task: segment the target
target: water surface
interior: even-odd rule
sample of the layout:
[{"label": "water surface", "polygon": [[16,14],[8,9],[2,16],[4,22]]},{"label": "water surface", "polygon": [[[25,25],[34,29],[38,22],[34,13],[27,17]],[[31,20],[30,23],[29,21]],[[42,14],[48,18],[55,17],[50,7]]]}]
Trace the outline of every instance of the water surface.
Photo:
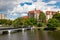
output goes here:
[{"label": "water surface", "polygon": [[0,35],[0,40],[60,40],[60,31],[44,31],[38,30],[40,31],[36,30],[31,30],[33,31],[24,31],[11,34]]}]

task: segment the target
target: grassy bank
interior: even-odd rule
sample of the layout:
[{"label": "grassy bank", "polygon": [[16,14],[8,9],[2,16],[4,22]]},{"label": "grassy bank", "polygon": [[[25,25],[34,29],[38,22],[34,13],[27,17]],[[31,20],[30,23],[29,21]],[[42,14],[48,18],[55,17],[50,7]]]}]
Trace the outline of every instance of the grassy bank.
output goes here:
[{"label": "grassy bank", "polygon": [[57,27],[57,30],[60,31],[60,27]]}]

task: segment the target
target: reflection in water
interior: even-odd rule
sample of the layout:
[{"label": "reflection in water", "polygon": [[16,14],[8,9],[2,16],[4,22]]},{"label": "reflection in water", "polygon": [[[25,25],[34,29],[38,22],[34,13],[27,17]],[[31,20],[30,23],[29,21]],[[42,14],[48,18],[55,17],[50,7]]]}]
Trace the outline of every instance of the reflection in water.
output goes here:
[{"label": "reflection in water", "polygon": [[11,34],[7,35],[0,35],[0,40],[60,40],[60,32],[58,31],[53,31],[51,32],[47,31],[43,31],[39,30],[41,31],[35,30],[33,31],[24,31]]},{"label": "reflection in water", "polygon": [[39,40],[39,35],[37,30],[33,30],[35,31],[31,30],[33,31],[28,32],[28,40]]},{"label": "reflection in water", "polygon": [[53,39],[54,40],[60,40],[60,31],[54,31],[52,32],[48,32],[49,37]]},{"label": "reflection in water", "polygon": [[28,40],[27,33],[26,31],[22,31],[22,40]]},{"label": "reflection in water", "polygon": [[11,30],[8,30],[8,36],[10,36],[11,32]]},{"label": "reflection in water", "polygon": [[44,34],[43,38],[44,36],[44,40],[49,40],[48,35],[49,34],[45,31],[43,31],[43,36]]}]

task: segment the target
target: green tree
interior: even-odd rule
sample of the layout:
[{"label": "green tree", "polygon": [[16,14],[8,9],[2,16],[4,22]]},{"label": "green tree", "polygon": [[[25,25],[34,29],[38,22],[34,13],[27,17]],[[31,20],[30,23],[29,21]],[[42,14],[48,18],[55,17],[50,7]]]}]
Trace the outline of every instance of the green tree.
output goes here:
[{"label": "green tree", "polygon": [[23,18],[18,18],[14,20],[12,24],[14,27],[18,27],[19,25],[23,25]]},{"label": "green tree", "polygon": [[0,19],[0,25],[8,26],[6,25],[10,26],[12,23],[12,21],[10,20],[4,19]]},{"label": "green tree", "polygon": [[43,27],[45,24],[41,22],[39,22],[37,26],[39,27]]},{"label": "green tree", "polygon": [[56,13],[58,14],[53,15],[53,18],[57,18],[55,19],[59,20],[60,23],[60,13]]},{"label": "green tree", "polygon": [[13,25],[16,27],[18,27],[19,25],[23,26],[21,25],[26,26],[32,25],[30,26],[36,25],[36,19],[34,18],[29,18],[25,19],[20,17],[21,18],[17,18],[17,19],[13,21]]},{"label": "green tree", "polygon": [[34,18],[28,18],[27,22],[29,26],[30,25],[33,26],[37,24],[37,20]]},{"label": "green tree", "polygon": [[8,20],[3,24],[10,26],[11,26],[13,21],[12,20]]},{"label": "green tree", "polygon": [[2,25],[8,21],[5,19],[0,19],[0,24]]},{"label": "green tree", "polygon": [[39,16],[39,18],[40,22],[41,22],[45,23],[46,19],[46,17],[45,13],[41,12]]},{"label": "green tree", "polygon": [[48,28],[52,28],[60,26],[60,24],[58,20],[54,18],[48,20],[48,25],[47,23]]}]

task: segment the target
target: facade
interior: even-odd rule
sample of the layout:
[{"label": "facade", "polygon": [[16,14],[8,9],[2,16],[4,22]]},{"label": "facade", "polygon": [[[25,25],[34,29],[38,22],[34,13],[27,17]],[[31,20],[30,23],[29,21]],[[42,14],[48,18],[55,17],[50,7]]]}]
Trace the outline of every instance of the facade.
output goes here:
[{"label": "facade", "polygon": [[[42,11],[38,10],[34,9],[36,10],[30,11],[29,10],[28,17],[33,17],[37,19],[38,20],[39,20],[39,16]],[[60,13],[59,11],[55,12],[57,11],[46,11],[46,22],[48,22],[48,20],[52,18],[54,14]]]},{"label": "facade", "polygon": [[46,21],[47,21],[51,18],[52,18],[54,14],[57,14],[57,12],[53,11],[46,11]]},{"label": "facade", "polygon": [[6,15],[1,13],[0,15],[0,19],[6,19]]},{"label": "facade", "polygon": [[36,10],[36,9],[32,11],[29,11],[28,16],[29,17],[33,17],[37,19],[38,21],[39,17],[39,16],[42,11],[40,10]]}]

